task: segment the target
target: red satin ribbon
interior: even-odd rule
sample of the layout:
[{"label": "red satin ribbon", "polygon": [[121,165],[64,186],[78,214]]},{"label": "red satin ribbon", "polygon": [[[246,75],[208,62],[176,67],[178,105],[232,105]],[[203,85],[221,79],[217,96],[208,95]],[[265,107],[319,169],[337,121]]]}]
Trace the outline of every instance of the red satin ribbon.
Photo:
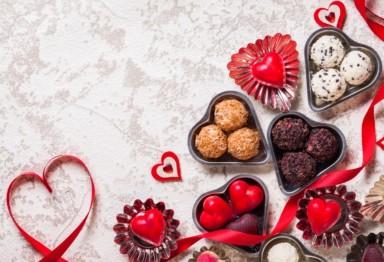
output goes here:
[{"label": "red satin ribbon", "polygon": [[[198,241],[204,238],[235,245],[249,246],[261,243],[263,241],[284,230],[292,222],[295,217],[298,206],[297,204],[299,199],[303,196],[304,192],[301,192],[296,195],[291,197],[286,204],[275,227],[272,232],[268,235],[263,236],[246,234],[244,233],[224,229],[206,233],[178,240],[178,248],[174,251],[172,253],[170,258],[163,261],[167,261],[182,253]],[[368,109],[362,123],[362,144],[363,158],[361,166],[346,170],[330,172],[323,176],[308,188],[316,188],[332,186],[344,183],[356,177],[359,173],[372,159],[375,153],[376,137],[375,124],[374,109],[377,104],[384,99],[384,84],[382,84]]]},{"label": "red satin ribbon", "polygon": [[384,26],[376,22],[367,16],[367,11],[372,14],[375,15],[376,19],[378,19],[384,23],[384,19],[381,17],[372,13],[372,11],[367,8],[366,7],[366,0],[354,0],[355,5],[357,9],[363,18],[374,33],[382,40],[384,40]]},{"label": "red satin ribbon", "polygon": [[[62,155],[53,158],[49,161],[45,167],[41,176],[36,173],[32,172],[25,172],[16,177],[10,184],[7,191],[6,201],[8,210],[11,217],[16,226],[21,233],[30,244],[34,246],[36,250],[40,252],[45,257],[39,261],[41,262],[52,262],[56,261],[63,262],[68,262],[61,257],[71,245],[77,237],[81,231],[85,224],[93,205],[94,200],[95,196],[95,189],[92,177],[90,172],[85,163],[80,159],[74,156],[68,155]],[[12,189],[16,181],[22,177],[31,176],[37,179],[42,182],[49,192],[52,193],[52,190],[48,183],[46,179],[46,175],[49,171],[53,165],[59,161],[69,161],[67,160],[73,161],[82,166],[85,170],[90,179],[91,187],[92,188],[91,195],[91,200],[87,214],[81,222],[68,237],[53,250],[51,250],[43,244],[30,235],[19,225],[15,219],[11,208],[10,201],[10,196],[12,192]]]}]

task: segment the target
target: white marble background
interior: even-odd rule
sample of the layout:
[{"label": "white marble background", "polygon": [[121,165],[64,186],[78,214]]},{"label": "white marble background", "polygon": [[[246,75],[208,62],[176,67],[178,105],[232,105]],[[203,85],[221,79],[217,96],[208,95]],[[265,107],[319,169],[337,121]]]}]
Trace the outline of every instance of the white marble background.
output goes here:
[{"label": "white marble background", "polygon": [[[22,237],[12,222],[6,209],[5,198],[7,186],[19,173],[29,170],[40,172],[51,157],[60,154],[75,154],[88,164],[96,183],[97,197],[92,214],[80,236],[66,253],[64,257],[70,261],[127,261],[113,242],[115,215],[121,212],[124,205],[133,202],[135,198],[145,199],[152,196],[156,201],[166,201],[167,207],[175,209],[175,217],[181,221],[180,230],[183,236],[198,234],[190,213],[195,200],[200,194],[220,186],[237,173],[253,173],[269,186],[270,196],[269,229],[273,227],[287,198],[279,191],[272,163],[259,167],[208,168],[197,163],[189,154],[186,141],[189,130],[203,115],[211,98],[219,92],[239,89],[229,77],[226,66],[232,54],[245,44],[278,32],[289,34],[297,41],[301,64],[299,88],[293,108],[316,120],[334,124],[344,132],[348,142],[347,157],[338,168],[354,167],[361,163],[361,143],[359,126],[376,90],[372,89],[324,113],[312,113],[307,103],[303,50],[307,37],[318,28],[312,17],[315,9],[321,6],[327,7],[330,1],[285,0],[239,1],[174,0],[166,1],[101,0],[97,1],[77,0],[1,0],[0,5],[0,199],[0,261],[37,261],[42,257]],[[55,192],[50,196],[41,184],[29,180],[14,191],[12,202],[17,219],[26,230],[50,247],[58,245],[78,223],[85,212],[89,196],[88,179],[69,165],[65,165],[48,178]],[[344,31],[355,40],[374,47],[380,56],[384,57],[383,43],[369,30],[350,0],[345,2],[348,13]],[[162,152],[170,149],[180,156],[183,182],[161,184],[150,176],[151,167],[159,161]],[[353,181],[347,184],[350,190],[355,190],[360,201],[383,172],[382,161],[384,154],[377,146],[376,159]],[[306,246],[332,261],[344,261],[350,247],[328,251],[311,248],[308,242],[303,242]],[[279,113],[253,102],[264,131],[273,117]],[[224,248],[234,261],[256,261],[224,245],[218,245]],[[378,138],[384,136],[383,105],[379,105],[377,112]],[[361,224],[363,233],[376,232],[383,229],[382,225],[366,221]],[[192,251],[212,242],[201,241],[175,261],[187,261]],[[300,237],[300,232],[293,226],[287,232]]]}]

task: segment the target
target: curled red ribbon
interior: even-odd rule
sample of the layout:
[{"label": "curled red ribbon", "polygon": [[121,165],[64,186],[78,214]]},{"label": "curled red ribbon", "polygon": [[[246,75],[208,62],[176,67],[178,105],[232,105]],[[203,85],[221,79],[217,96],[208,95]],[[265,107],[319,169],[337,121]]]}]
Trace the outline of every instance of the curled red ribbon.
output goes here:
[{"label": "curled red ribbon", "polygon": [[370,28],[380,39],[384,41],[384,26],[374,21],[374,20],[367,16],[367,12],[375,16],[375,18],[384,23],[384,19],[379,16],[375,15],[372,11],[367,8],[366,7],[366,0],[354,0],[355,5],[357,9]]},{"label": "curled red ribbon", "polygon": [[[95,189],[92,177],[90,172],[85,163],[80,159],[74,156],[68,155],[61,155],[53,158],[47,163],[45,167],[41,176],[39,174],[32,172],[25,172],[16,177],[10,184],[7,191],[6,201],[8,210],[11,217],[16,226],[20,232],[31,245],[45,257],[39,261],[41,262],[52,262],[56,261],[63,262],[68,262],[61,257],[71,245],[77,237],[81,231],[85,224],[93,205],[94,200],[95,196]],[[89,177],[91,185],[91,200],[87,214],[85,216],[81,222],[68,237],[53,250],[51,250],[43,244],[30,235],[19,225],[15,219],[11,208],[10,201],[10,196],[12,192],[12,189],[16,181],[23,177],[31,176],[43,183],[49,192],[52,193],[52,190],[48,183],[46,179],[46,175],[51,169],[55,165],[52,165],[59,162],[57,161],[71,161],[75,162],[84,168],[86,172]]]},{"label": "curled red ribbon", "polygon": [[[263,236],[246,234],[241,232],[233,231],[225,229],[209,232],[194,236],[181,239],[177,241],[179,247],[174,251],[173,251],[170,258],[164,261],[167,261],[182,253],[198,241],[204,238],[235,245],[249,246],[258,244],[267,239],[280,232],[289,226],[295,217],[298,206],[297,204],[299,199],[303,196],[304,192],[300,192],[289,199],[285,206],[275,227],[271,233]],[[323,176],[308,188],[318,188],[332,186],[344,183],[356,177],[359,173],[373,158],[375,151],[376,139],[375,122],[374,109],[377,104],[384,99],[384,84],[382,84],[367,111],[362,122],[362,144],[363,158],[361,166],[352,169],[330,172]]]}]

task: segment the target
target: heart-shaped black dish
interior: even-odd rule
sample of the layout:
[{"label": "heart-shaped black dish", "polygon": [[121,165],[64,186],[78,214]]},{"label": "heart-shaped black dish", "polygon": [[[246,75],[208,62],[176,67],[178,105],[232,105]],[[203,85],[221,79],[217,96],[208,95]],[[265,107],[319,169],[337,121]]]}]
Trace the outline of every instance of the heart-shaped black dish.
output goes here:
[{"label": "heart-shaped black dish", "polygon": [[[277,234],[264,242],[261,249],[260,253],[260,257],[259,262],[269,262],[268,258],[268,254],[272,247],[279,244],[286,243],[295,248],[298,256],[298,261],[315,262],[326,262],[326,260],[320,256],[314,254],[306,249],[302,243],[296,238],[290,235],[284,234]],[[287,254],[283,252],[280,252],[279,257]]]},{"label": "heart-shaped black dish", "polygon": [[[282,193],[288,196],[294,195],[303,190],[311,184],[317,180],[328,171],[342,161],[345,155],[346,147],[346,141],[344,136],[342,132],[336,127],[332,125],[317,122],[312,120],[308,118],[304,115],[300,113],[293,111],[288,111],[290,112],[280,114],[273,119],[270,124],[268,130],[268,141],[271,147],[272,157],[280,189]],[[272,129],[279,120],[282,120],[286,118],[300,119],[309,126],[309,132],[316,128],[324,128],[329,130],[333,134],[336,139],[339,146],[336,152],[332,158],[328,161],[321,163],[317,162],[315,170],[315,176],[309,180],[303,183],[294,183],[290,182],[283,176],[281,167],[279,162],[283,157],[283,153],[290,152],[289,150],[283,150],[278,147],[273,141]],[[303,150],[291,150],[291,151],[298,152],[305,151]]]},{"label": "heart-shaped black dish", "polygon": [[[242,174],[232,178],[225,184],[219,188],[205,193],[200,196],[196,201],[193,207],[192,214],[193,220],[197,228],[202,232],[208,232],[201,224],[199,220],[200,216],[203,211],[203,204],[205,199],[210,196],[217,196],[221,198],[231,205],[230,200],[229,193],[229,189],[232,183],[240,180],[245,182],[251,186],[256,186],[262,189],[264,195],[263,199],[258,206],[249,212],[243,215],[251,214],[256,216],[258,221],[257,224],[257,235],[265,235],[267,228],[267,219],[268,211],[269,195],[268,190],[265,184],[258,178],[253,175],[246,174]],[[252,246],[232,246],[237,249],[246,253],[251,256],[257,256],[260,250],[261,244],[259,244]],[[234,219],[239,220],[239,216]]]},{"label": "heart-shaped black dish", "polygon": [[[191,129],[188,136],[188,147],[191,154],[194,159],[203,164],[214,166],[221,165],[259,165],[264,164],[268,161],[269,153],[267,143],[253,106],[249,99],[244,95],[238,92],[232,91],[226,91],[215,96],[211,101],[203,118],[196,124]],[[258,154],[246,160],[239,160],[232,156],[228,151],[218,158],[205,158],[199,151],[196,146],[196,138],[202,128],[211,124],[214,124],[214,117],[215,106],[221,102],[229,99],[234,99],[241,102],[249,113],[247,121],[244,127],[257,131],[260,135],[259,150]],[[232,132],[225,132],[227,136]]]},{"label": "heart-shaped black dish", "polygon": [[[311,109],[316,112],[324,111],[356,95],[372,87],[376,84],[380,77],[382,69],[381,59],[375,50],[368,46],[356,42],[347,36],[345,33],[338,29],[334,28],[321,28],[313,33],[308,39],[305,46],[305,52],[306,74],[307,86],[308,102]],[[352,51],[360,51],[369,57],[372,63],[373,69],[369,79],[358,85],[352,85],[346,82],[346,90],[336,101],[325,101],[317,97],[312,90],[311,84],[314,74],[321,70],[321,67],[317,65],[311,58],[311,47],[321,36],[334,36],[340,40],[344,48],[346,54]],[[331,68],[339,70],[341,65],[337,65]]]}]

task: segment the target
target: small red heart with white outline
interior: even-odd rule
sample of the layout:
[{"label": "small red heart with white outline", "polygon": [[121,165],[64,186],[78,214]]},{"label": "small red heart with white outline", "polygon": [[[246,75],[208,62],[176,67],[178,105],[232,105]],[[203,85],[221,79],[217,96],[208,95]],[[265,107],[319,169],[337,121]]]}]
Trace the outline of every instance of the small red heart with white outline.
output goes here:
[{"label": "small red heart with white outline", "polygon": [[176,154],[170,151],[166,151],[168,152],[164,152],[161,158],[161,163],[159,163],[153,166],[151,172],[152,176],[157,180],[161,182],[176,181],[180,181],[182,180],[181,176],[180,163],[178,158]]},{"label": "small red heart with white outline", "polygon": [[314,16],[316,23],[322,27],[335,27],[339,29],[342,29],[343,25],[346,15],[346,10],[345,6],[342,2],[338,1],[334,1],[329,5],[328,9],[324,8],[319,8],[315,11]]}]

